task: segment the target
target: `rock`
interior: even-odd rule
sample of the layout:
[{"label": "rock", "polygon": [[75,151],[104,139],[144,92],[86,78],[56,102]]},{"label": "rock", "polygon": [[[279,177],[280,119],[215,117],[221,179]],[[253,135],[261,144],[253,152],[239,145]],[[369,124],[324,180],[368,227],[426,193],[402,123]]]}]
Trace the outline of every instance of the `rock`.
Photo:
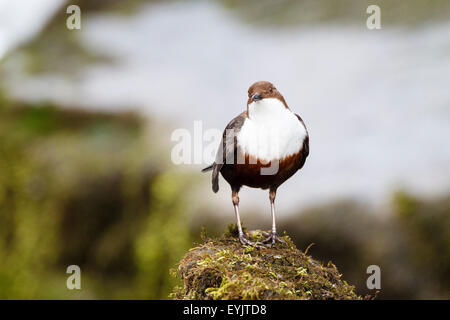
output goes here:
[{"label": "rock", "polygon": [[[190,250],[179,263],[177,274],[183,281],[183,287],[176,287],[171,295],[173,299],[298,299],[362,299],[354,291],[354,287],[343,280],[337,269],[331,262],[326,266],[296,248],[291,239],[286,234],[282,238],[286,243],[277,243],[274,247],[266,246],[260,248],[244,246],[240,243],[237,237],[235,226],[231,226],[222,237],[215,239],[205,239],[203,244]],[[261,231],[252,231],[249,236],[253,240],[261,240],[265,233]]]}]

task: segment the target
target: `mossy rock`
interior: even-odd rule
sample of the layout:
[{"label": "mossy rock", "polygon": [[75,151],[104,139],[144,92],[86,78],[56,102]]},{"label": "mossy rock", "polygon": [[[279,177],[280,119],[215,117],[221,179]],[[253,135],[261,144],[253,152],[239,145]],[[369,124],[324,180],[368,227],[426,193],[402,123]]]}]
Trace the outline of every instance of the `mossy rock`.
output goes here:
[{"label": "mossy rock", "polygon": [[[296,248],[291,239],[286,234],[282,238],[285,243],[277,243],[274,247],[267,246],[260,248],[244,246],[239,242],[234,227],[230,227],[222,237],[215,239],[205,239],[203,244],[190,250],[180,262],[176,273],[184,282],[184,287],[176,287],[171,295],[172,299],[199,299],[203,300],[216,299],[284,299],[302,300],[309,299],[349,299],[353,300],[362,299],[354,291],[354,287],[341,279],[341,275],[337,269],[331,262],[326,266]],[[265,234],[261,231],[253,231],[246,235],[254,240],[262,239]]]}]

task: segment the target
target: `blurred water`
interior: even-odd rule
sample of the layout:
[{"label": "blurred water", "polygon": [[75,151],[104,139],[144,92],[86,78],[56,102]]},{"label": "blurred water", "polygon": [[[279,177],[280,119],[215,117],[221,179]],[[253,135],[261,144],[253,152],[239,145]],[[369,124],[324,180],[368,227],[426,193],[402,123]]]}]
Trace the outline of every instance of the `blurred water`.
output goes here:
[{"label": "blurred water", "polygon": [[16,1],[0,0],[0,59],[11,49],[28,40],[35,34],[39,32],[45,23],[55,12],[58,7],[62,4],[63,0],[47,0],[43,3],[37,3],[40,1],[34,0],[26,0]]},{"label": "blurred water", "polygon": [[[278,200],[281,215],[289,209],[343,197],[353,197],[377,204],[383,203],[394,188],[401,187],[423,194],[447,193],[450,189],[450,149],[446,144],[450,131],[450,23],[429,24],[418,28],[385,27],[378,31],[367,31],[364,19],[359,25],[327,24],[276,29],[247,25],[216,4],[208,2],[161,4],[145,7],[135,16],[125,18],[113,15],[101,15],[84,21],[82,32],[84,41],[95,50],[116,56],[117,64],[88,67],[72,80],[50,76],[33,78],[16,76],[9,85],[15,95],[29,99],[51,98],[64,103],[113,110],[125,105],[137,108],[192,131],[194,120],[203,120],[205,128],[224,128],[230,119],[245,109],[247,87],[256,80],[271,80],[284,95],[291,109],[302,116],[310,132],[311,153],[303,170],[280,188]],[[267,209],[268,201],[266,192],[246,190],[241,195],[243,207],[254,205]],[[220,198],[229,203],[229,191],[222,179]],[[167,135],[168,146],[173,145]]]}]

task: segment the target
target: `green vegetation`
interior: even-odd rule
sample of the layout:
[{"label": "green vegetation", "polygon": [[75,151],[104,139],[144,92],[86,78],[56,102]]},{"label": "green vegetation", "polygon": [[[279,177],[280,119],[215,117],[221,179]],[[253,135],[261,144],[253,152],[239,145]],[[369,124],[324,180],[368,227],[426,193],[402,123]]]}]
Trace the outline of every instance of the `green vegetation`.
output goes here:
[{"label": "green vegetation", "polygon": [[[188,176],[163,165],[158,161],[161,150],[157,143],[147,140],[152,127],[136,114],[128,113],[113,114],[59,109],[47,104],[29,106],[5,101],[0,112],[0,298],[36,299],[59,298],[166,298],[175,283],[168,273],[192,242],[187,225],[182,224],[188,211],[182,206],[189,193],[180,191],[187,182],[192,183]],[[82,274],[82,291],[69,291],[66,287],[66,267],[71,264],[80,265]]]},{"label": "green vegetation", "polygon": [[[283,238],[285,243],[278,243],[272,247],[256,248],[242,245],[237,238],[236,226],[232,225],[222,237],[217,239],[205,239],[205,243],[197,247],[191,249],[179,263],[178,272],[184,283],[184,287],[176,287],[172,297],[176,299],[298,299],[361,299],[354,291],[354,287],[343,281],[337,269],[331,262],[325,267],[319,262],[297,249],[292,241],[286,234]],[[261,231],[254,231],[249,236],[254,240],[260,240],[264,237]]]},{"label": "green vegetation", "polygon": [[239,16],[244,22],[267,27],[306,25],[310,26],[316,24],[333,22],[359,25],[364,28],[367,17],[366,10],[369,5],[378,5],[382,12],[383,26],[412,26],[432,22],[449,20],[450,12],[450,3],[445,0],[400,0],[395,1],[387,0],[379,0],[375,2],[368,0],[343,0],[339,1],[319,0],[307,0],[303,1],[291,0],[281,0],[277,1],[267,0],[251,0],[247,1],[231,0],[220,0],[223,5]]},{"label": "green vegetation", "polygon": [[395,217],[400,225],[401,230],[405,235],[405,240],[408,244],[408,254],[411,260],[411,264],[426,281],[424,285],[424,291],[436,290],[441,293],[442,297],[450,298],[450,196],[440,198],[431,200],[421,200],[416,198],[409,194],[402,192],[397,192],[394,196]]},{"label": "green vegetation", "polygon": [[[158,124],[133,113],[110,113],[82,111],[74,106],[63,106],[42,102],[30,104],[13,102],[8,99],[9,80],[29,76],[56,75],[67,81],[76,81],[93,64],[118,62],[107,52],[94,51],[83,39],[83,31],[70,31],[64,26],[67,15],[63,5],[34,38],[17,50],[11,52],[1,61],[0,80],[0,299],[76,299],[147,298],[166,299],[175,286],[183,283],[168,274],[197,239],[201,225],[218,236],[226,224],[234,219],[233,207],[214,208],[201,206],[202,199],[211,196],[209,182],[203,175],[182,173],[168,164],[168,151],[159,144],[164,133],[151,134]],[[218,239],[210,239],[187,254],[181,270],[183,280],[190,279],[184,288],[179,287],[172,297],[223,298],[358,298],[332,265],[324,266],[294,247],[304,250],[314,241],[308,252],[321,261],[332,260],[360,294],[373,293],[366,290],[367,266],[373,264],[381,266],[382,282],[381,298],[450,298],[450,196],[442,189],[443,196],[429,199],[403,192],[394,195],[391,207],[384,210],[370,208],[356,201],[338,201],[295,212],[279,221],[279,230],[286,230],[293,239],[287,238],[288,247],[258,250],[242,248],[230,234]],[[219,0],[221,4],[241,19],[243,24],[275,28],[281,26],[324,26],[353,23],[365,30],[366,9],[371,1],[285,0]],[[398,1],[380,0],[383,28],[395,25],[406,28],[450,18],[450,1],[404,0]],[[80,0],[83,24],[98,15],[137,13],[144,5],[163,0],[102,1]],[[69,291],[66,287],[66,267],[72,264],[80,265],[82,274],[82,291]],[[199,179],[206,183],[200,197],[194,187]],[[194,212],[192,202],[199,202],[201,209]],[[186,268],[186,258],[197,262]],[[245,213],[246,222],[251,222],[250,214]]]},{"label": "green vegetation", "polygon": [[[108,113],[63,109],[44,103],[32,105],[11,102],[1,97],[0,115],[0,298],[44,299],[51,298],[146,298],[165,299],[181,281],[168,273],[198,238],[200,227],[205,225],[213,238],[234,216],[229,208],[204,208],[193,212],[192,199],[198,199],[195,184],[202,175],[182,173],[163,161],[168,154],[157,140],[150,140],[153,124],[132,113]],[[197,279],[201,274],[210,280],[201,285],[209,292],[193,287],[176,292],[173,297],[227,298],[239,291],[237,283],[252,283],[256,290],[242,288],[243,298],[287,297],[295,299],[352,296],[352,291],[339,278],[337,270],[331,265],[325,267],[295,248],[305,249],[312,243],[309,253],[321,261],[334,261],[345,279],[354,284],[359,295],[374,294],[365,287],[367,265],[375,264],[380,266],[382,274],[382,288],[378,298],[450,298],[449,260],[450,196],[425,200],[403,192],[397,192],[393,199],[392,208],[384,212],[376,211],[356,202],[341,201],[309,209],[279,220],[279,230],[286,230],[292,238],[285,239],[291,246],[259,251],[241,247],[234,238],[229,236],[209,241],[192,251],[186,256],[204,263],[183,270],[183,279]],[[66,267],[72,264],[80,265],[82,273],[82,291],[66,289]],[[309,286],[300,286],[298,276],[294,276],[295,267],[303,275],[302,282]],[[343,283],[342,291],[333,291],[328,284]],[[325,283],[326,295],[318,293],[318,284]],[[260,227],[246,214],[246,224]],[[206,277],[203,272],[208,270],[221,277]],[[219,272],[235,270],[239,281],[231,272],[224,276]],[[246,279],[250,269],[259,276]],[[229,215],[216,214],[227,209]],[[227,269],[232,261],[240,262]],[[210,248],[208,255],[201,251]]]},{"label": "green vegetation", "polygon": [[345,278],[355,285],[357,292],[361,294],[374,294],[366,288],[366,267],[373,264],[380,266],[382,274],[382,287],[378,296],[382,299],[434,299],[439,298],[446,299],[450,298],[450,273],[449,269],[450,237],[450,195],[425,200],[404,192],[396,192],[392,201],[392,206],[385,211],[373,209],[357,202],[347,201],[335,202],[302,211],[302,213],[280,221],[279,228],[291,234],[297,246],[302,249],[312,242],[316,243],[309,251],[323,261],[332,260],[339,268]]}]

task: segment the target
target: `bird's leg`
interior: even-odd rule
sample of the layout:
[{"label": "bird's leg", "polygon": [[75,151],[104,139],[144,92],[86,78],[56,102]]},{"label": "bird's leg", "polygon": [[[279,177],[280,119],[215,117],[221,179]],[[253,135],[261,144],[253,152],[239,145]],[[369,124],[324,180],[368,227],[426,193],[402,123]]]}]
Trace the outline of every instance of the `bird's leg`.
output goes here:
[{"label": "bird's leg", "polygon": [[245,238],[244,233],[243,233],[240,219],[239,210],[238,206],[239,204],[238,190],[233,189],[232,192],[232,201],[233,203],[236,216],[240,242],[244,245],[248,245],[253,246],[257,243],[255,243]]},{"label": "bird's leg", "polygon": [[284,242],[277,236],[276,231],[275,211],[275,206],[274,204],[276,196],[276,189],[270,189],[269,193],[269,197],[271,205],[272,224],[272,228],[269,237],[262,241],[262,243],[270,243],[275,244],[276,241],[280,242]]}]

